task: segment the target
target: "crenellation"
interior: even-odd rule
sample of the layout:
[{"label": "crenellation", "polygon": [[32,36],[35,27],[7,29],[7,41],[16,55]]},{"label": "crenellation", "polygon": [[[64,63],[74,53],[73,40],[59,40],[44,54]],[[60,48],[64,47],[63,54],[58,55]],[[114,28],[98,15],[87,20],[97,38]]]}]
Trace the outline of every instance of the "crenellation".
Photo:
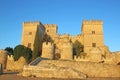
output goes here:
[{"label": "crenellation", "polygon": [[45,27],[50,27],[48,28],[52,27],[50,28],[57,27],[57,25],[55,24],[44,24]]},{"label": "crenellation", "polygon": [[14,59],[13,55],[11,55],[9,56],[8,54],[7,59],[10,60],[14,60]]},{"label": "crenellation", "polygon": [[83,24],[88,25],[92,25],[93,24],[98,25],[102,25],[103,24],[102,20],[83,20],[83,23],[81,24],[85,25]]},{"label": "crenellation", "polygon": [[37,21],[34,22],[33,21],[29,22],[23,22],[23,24],[38,24],[38,25],[42,22],[39,21],[35,22]]},{"label": "crenellation", "polygon": [[46,47],[50,46],[53,46],[54,44],[50,42],[45,42],[44,41],[43,46],[48,46]]}]

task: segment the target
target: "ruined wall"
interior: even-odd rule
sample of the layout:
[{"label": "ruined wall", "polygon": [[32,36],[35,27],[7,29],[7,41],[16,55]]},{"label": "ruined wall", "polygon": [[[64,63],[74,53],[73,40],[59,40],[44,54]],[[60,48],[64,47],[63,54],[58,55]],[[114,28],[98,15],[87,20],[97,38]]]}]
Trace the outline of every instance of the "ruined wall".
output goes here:
[{"label": "ruined wall", "polygon": [[6,69],[6,70],[17,71],[22,71],[23,70],[23,66],[28,64],[26,62],[25,59],[26,58],[20,57],[18,61],[14,61],[13,56],[8,56],[7,64]]},{"label": "ruined wall", "polygon": [[0,51],[0,64],[2,64],[4,70],[6,68],[7,58],[7,51],[1,50]]},{"label": "ruined wall", "polygon": [[42,56],[43,58],[54,59],[55,53],[54,44],[50,42],[43,42],[42,49]]}]

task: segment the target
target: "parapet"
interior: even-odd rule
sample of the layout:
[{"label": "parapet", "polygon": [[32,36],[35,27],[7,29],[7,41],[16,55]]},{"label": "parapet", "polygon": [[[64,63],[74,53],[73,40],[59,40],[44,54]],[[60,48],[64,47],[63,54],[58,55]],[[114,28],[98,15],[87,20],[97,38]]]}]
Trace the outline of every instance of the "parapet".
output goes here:
[{"label": "parapet", "polygon": [[103,21],[101,20],[83,20],[82,24],[88,24],[86,25],[90,24],[101,25],[103,24]]},{"label": "parapet", "polygon": [[38,21],[34,22],[30,21],[32,22],[23,22],[23,25],[40,25],[42,23]]},{"label": "parapet", "polygon": [[58,25],[54,24],[44,24],[45,27],[56,27]]},{"label": "parapet", "polygon": [[8,54],[7,59],[10,60],[14,60],[13,55],[11,55],[9,56]]},{"label": "parapet", "polygon": [[43,46],[46,47],[50,47],[54,46],[54,44],[50,42],[43,42]]},{"label": "parapet", "polygon": [[71,35],[67,34],[64,34],[59,37],[61,38],[67,38]]}]

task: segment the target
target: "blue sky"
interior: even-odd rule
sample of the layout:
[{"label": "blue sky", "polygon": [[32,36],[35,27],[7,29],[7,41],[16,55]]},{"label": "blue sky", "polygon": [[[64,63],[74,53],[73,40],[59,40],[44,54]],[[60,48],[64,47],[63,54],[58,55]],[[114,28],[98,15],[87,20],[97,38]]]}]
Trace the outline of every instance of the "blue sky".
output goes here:
[{"label": "blue sky", "polygon": [[44,24],[57,24],[58,26],[58,33],[62,34],[64,33],[68,33],[72,35],[76,35],[81,33],[81,30],[82,20],[103,20],[104,36],[104,41],[105,45],[109,46],[110,50],[113,51],[120,51],[120,30],[120,0],[0,0],[0,49],[4,49],[5,47],[9,47],[9,46],[14,48],[17,45],[21,43],[22,31],[22,23],[25,21],[40,21]]}]

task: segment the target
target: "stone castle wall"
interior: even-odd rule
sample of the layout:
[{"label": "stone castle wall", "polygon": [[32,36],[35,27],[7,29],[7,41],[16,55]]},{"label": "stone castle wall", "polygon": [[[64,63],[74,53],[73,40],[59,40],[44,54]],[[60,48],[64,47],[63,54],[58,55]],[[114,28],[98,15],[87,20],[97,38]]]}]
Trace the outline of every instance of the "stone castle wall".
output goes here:
[{"label": "stone castle wall", "polygon": [[22,45],[23,45],[32,49],[33,51],[34,46],[33,46],[35,39],[37,30],[37,26],[41,24],[38,22],[24,22],[23,25],[22,39]]},{"label": "stone castle wall", "polygon": [[72,60],[73,58],[73,50],[72,43],[63,43],[62,47],[61,58],[61,59],[65,59],[64,60],[66,59],[67,60]]},{"label": "stone castle wall", "polygon": [[45,28],[45,32],[46,34],[51,36],[51,38],[55,37],[57,34],[57,29],[58,29],[56,24],[44,24]]},{"label": "stone castle wall", "polygon": [[43,58],[54,59],[55,53],[54,44],[50,42],[43,42],[42,49],[42,56]]},{"label": "stone castle wall", "polygon": [[1,50],[0,51],[0,65],[1,63],[4,70],[6,68],[7,58],[7,51]]},{"label": "stone castle wall", "polygon": [[120,52],[115,52],[111,53],[105,60],[104,59],[105,63],[109,64],[120,65]]},{"label": "stone castle wall", "polygon": [[22,40],[22,45],[26,46],[27,47],[31,48],[32,51],[36,51],[35,54],[31,55],[33,56],[33,59],[37,57],[38,54],[39,56],[42,50],[42,41],[45,30],[45,29],[44,25],[40,22],[24,22],[23,25]]},{"label": "stone castle wall", "polygon": [[90,49],[93,47],[99,47],[101,50],[103,55],[104,53],[104,48],[103,50],[104,46],[104,42],[103,27],[103,22],[99,20],[95,21],[97,20],[91,20],[89,21],[83,21],[82,26],[82,33],[84,42],[83,46],[84,44],[84,52],[88,54],[89,56],[90,52]]},{"label": "stone castle wall", "polygon": [[43,60],[45,61],[41,61],[38,65],[46,63],[46,64],[50,64],[61,67],[69,67],[77,70],[83,73],[88,75],[90,77],[120,77],[120,66],[118,65],[111,65],[99,63],[87,62],[82,62],[76,61],[78,62],[74,61],[61,61],[57,60],[59,61],[55,60]]},{"label": "stone castle wall", "polygon": [[62,78],[66,79],[71,78],[75,78],[76,79],[77,78],[82,79],[86,79],[86,75],[78,71],[68,67],[57,67],[53,65],[49,66],[50,65],[46,66],[38,66],[40,67],[36,66],[24,66],[24,68],[22,74],[24,76],[30,77],[28,76],[33,77],[31,76],[36,77],[51,78]]},{"label": "stone castle wall", "polygon": [[[36,76],[36,75],[40,77],[42,76],[42,77],[47,77],[47,76],[50,76],[53,77],[55,75],[61,76],[62,79],[62,75],[64,77],[64,76],[68,76],[68,73],[69,73],[69,75],[73,76],[72,75],[75,75],[76,73],[75,72],[77,72],[77,74],[80,72],[81,73],[85,75],[86,74],[88,77],[120,77],[120,66],[119,65],[108,65],[108,64],[102,64],[102,63],[93,63],[93,62],[79,62],[80,61],[42,60],[42,61],[40,61],[40,63],[35,66],[25,66],[23,70],[23,76],[30,76],[30,75],[35,75]],[[62,74],[61,73],[59,74],[59,70],[61,70],[62,67],[64,69]],[[70,71],[70,73],[67,70],[67,69],[71,69],[74,70],[74,71]],[[64,73],[64,70],[65,70],[66,72],[68,72],[68,73]],[[77,75],[76,78],[79,78]],[[42,73],[38,71],[42,71]],[[58,72],[56,72],[56,69]],[[42,75],[44,75],[44,76],[42,76]],[[68,68],[66,69],[66,68]],[[76,71],[74,72],[74,71]],[[41,75],[41,74],[43,74]],[[53,75],[53,74],[55,74]],[[83,76],[82,77],[83,77]]]},{"label": "stone castle wall", "polygon": [[[92,55],[95,57],[96,60],[98,57],[100,61],[101,55],[104,56],[109,56],[108,52],[105,47],[104,42],[103,26],[103,22],[100,20],[84,20],[82,23],[82,30],[81,28],[82,33],[75,36],[72,36],[68,34],[65,34],[61,35],[57,33],[58,28],[56,24],[46,24],[42,25],[42,23],[38,22],[24,22],[23,26],[23,30],[22,43],[23,45],[28,46],[28,43],[31,43],[31,48],[32,50],[35,46],[37,48],[35,48],[36,50],[34,51],[38,51],[35,53],[39,53],[42,52],[42,55],[47,58],[47,57],[51,58],[50,57],[49,53],[45,50],[45,49],[44,47],[42,51],[42,42],[41,42],[43,37],[45,33],[50,36],[52,40],[54,45],[54,49],[50,48],[52,50],[54,50],[49,52],[52,53],[54,52],[53,56],[55,54],[57,54],[59,56],[59,60],[60,58],[64,58],[64,60],[66,56],[66,58],[69,56],[67,56],[63,54],[62,54],[64,49],[63,48],[63,44],[66,43],[70,43],[68,42],[74,43],[76,40],[80,42],[84,47],[84,53],[86,53],[86,57],[94,61],[94,57],[93,60],[91,55]],[[92,54],[91,50],[94,48],[92,47],[99,48],[101,52],[102,53],[98,54],[100,53],[93,55],[94,54],[95,49]],[[71,46],[70,44],[68,51],[67,49],[64,51],[69,52],[71,51]],[[32,32],[32,35],[29,34],[29,32]],[[47,52],[46,55],[45,53],[44,55],[45,51]],[[71,56],[70,54],[69,57]],[[47,47],[46,48],[47,50]]]},{"label": "stone castle wall", "polygon": [[22,57],[20,57],[18,61],[14,61],[13,56],[8,56],[7,63],[6,70],[17,71],[22,71],[23,70],[23,66],[26,65],[27,65],[27,64],[24,58]]}]

